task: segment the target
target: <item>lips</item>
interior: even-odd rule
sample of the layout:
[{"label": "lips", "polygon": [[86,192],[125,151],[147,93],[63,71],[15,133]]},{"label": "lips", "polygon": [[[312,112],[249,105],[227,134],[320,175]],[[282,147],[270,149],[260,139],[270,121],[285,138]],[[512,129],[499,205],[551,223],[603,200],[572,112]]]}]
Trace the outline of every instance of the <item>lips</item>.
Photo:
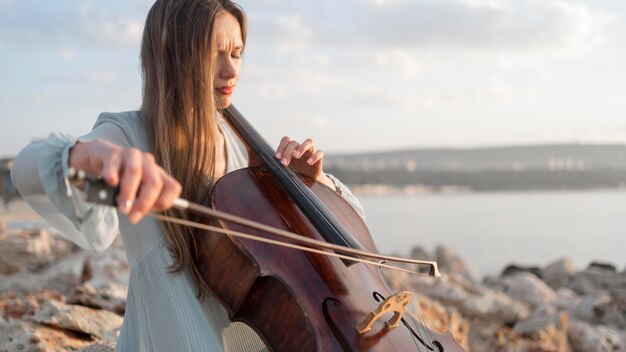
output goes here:
[{"label": "lips", "polygon": [[234,86],[225,86],[216,88],[215,89],[219,94],[224,95],[230,95],[232,94],[234,90]]}]

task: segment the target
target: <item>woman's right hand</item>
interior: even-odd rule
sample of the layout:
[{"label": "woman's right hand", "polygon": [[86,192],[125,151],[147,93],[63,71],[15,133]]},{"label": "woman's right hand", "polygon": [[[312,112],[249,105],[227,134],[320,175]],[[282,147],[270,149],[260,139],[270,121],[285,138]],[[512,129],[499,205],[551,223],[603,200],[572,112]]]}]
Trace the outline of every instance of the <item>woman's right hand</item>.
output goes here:
[{"label": "woman's right hand", "polygon": [[97,139],[92,141],[80,142],[70,149],[69,165],[77,170],[82,170],[90,176],[100,176],[108,184],[112,186],[119,186],[119,192],[116,199],[119,211],[128,215],[130,222],[136,224],[150,211],[159,211],[169,209],[173,204],[174,200],[180,196],[182,189],[181,185],[172,177],[167,174],[160,166],[156,164],[154,156],[149,153],[143,152],[136,148],[124,148],[105,140]]}]

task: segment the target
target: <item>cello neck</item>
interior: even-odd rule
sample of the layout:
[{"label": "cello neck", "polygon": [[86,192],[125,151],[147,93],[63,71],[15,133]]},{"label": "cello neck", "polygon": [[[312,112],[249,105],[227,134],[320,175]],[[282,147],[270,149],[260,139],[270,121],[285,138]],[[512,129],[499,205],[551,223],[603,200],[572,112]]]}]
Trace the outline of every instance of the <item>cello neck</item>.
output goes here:
[{"label": "cello neck", "polygon": [[231,126],[250,150],[258,155],[263,163],[279,182],[281,186],[324,239],[330,243],[356,249],[364,250],[361,245],[340,222],[336,217],[294,171],[282,165],[274,156],[274,149],[252,126],[232,104],[221,112]]}]

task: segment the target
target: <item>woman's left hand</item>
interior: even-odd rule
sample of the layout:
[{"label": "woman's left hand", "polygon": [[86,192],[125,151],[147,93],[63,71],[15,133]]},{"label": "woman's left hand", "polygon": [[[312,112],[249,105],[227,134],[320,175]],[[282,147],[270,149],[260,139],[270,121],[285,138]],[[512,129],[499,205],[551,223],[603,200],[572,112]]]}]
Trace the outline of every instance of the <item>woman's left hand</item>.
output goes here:
[{"label": "woman's left hand", "polygon": [[295,170],[299,174],[312,178],[317,181],[323,183],[334,189],[334,183],[323,173],[323,162],[324,152],[320,150],[315,150],[315,145],[313,140],[308,138],[300,143],[286,136],[281,139],[281,141],[275,153],[275,157],[279,159],[284,166],[289,166]]}]

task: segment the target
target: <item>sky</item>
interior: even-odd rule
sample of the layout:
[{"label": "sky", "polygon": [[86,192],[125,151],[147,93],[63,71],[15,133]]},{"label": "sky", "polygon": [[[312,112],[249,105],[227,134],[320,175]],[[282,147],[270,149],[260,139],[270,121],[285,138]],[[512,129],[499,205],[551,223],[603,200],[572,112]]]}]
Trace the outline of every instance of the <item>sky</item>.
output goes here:
[{"label": "sky", "polygon": [[[550,143],[626,143],[626,1],[616,0],[240,0],[249,20],[249,33],[241,78],[234,96],[234,104],[274,146],[284,134],[296,139],[313,138],[317,147],[330,153],[416,148],[471,147]],[[15,154],[33,139],[44,138],[51,132],[65,132],[77,136],[88,133],[100,112],[135,110],[141,105],[139,49],[143,23],[153,1],[137,0],[78,1],[0,0],[0,157]]]}]

